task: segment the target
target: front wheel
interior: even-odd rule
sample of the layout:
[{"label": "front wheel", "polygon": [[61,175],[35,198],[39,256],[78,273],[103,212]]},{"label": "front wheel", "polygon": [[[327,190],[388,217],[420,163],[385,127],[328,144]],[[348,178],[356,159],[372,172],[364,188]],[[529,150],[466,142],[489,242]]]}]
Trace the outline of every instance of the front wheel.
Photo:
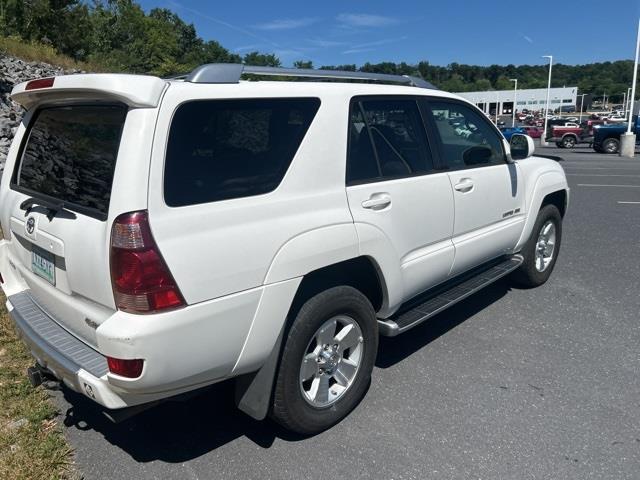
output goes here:
[{"label": "front wheel", "polygon": [[619,148],[619,142],[617,139],[613,138],[608,138],[610,139],[605,140],[603,144],[603,148],[604,152],[610,154],[614,154],[618,152]]},{"label": "front wheel", "polygon": [[530,237],[521,252],[524,258],[524,262],[513,274],[513,280],[521,286],[529,288],[536,287],[545,283],[551,275],[557,259],[562,239],[562,219],[558,208],[554,205],[546,205],[539,212]]},{"label": "front wheel", "polygon": [[337,423],[355,408],[364,395],[369,383],[377,352],[378,339],[377,320],[371,303],[361,292],[347,285],[331,288],[307,300],[299,311],[289,331],[282,355],[275,386],[271,414],[272,418],[289,430],[306,435],[318,433]]}]

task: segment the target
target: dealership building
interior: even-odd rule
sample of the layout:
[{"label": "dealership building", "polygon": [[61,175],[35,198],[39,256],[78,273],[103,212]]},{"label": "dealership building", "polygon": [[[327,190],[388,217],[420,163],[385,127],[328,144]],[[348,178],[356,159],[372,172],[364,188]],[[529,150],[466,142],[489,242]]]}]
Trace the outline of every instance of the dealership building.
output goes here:
[{"label": "dealership building", "polygon": [[[495,112],[497,106],[498,114],[502,115],[513,114],[514,100],[516,111],[520,112],[525,109],[533,111],[544,109],[546,102],[547,88],[540,89],[526,89],[518,90],[514,97],[514,90],[468,92],[456,93],[460,96],[475,104],[487,114]],[[550,110],[554,110],[563,105],[570,105],[575,107],[577,104],[577,87],[564,87],[560,88],[550,88],[549,105]]]}]

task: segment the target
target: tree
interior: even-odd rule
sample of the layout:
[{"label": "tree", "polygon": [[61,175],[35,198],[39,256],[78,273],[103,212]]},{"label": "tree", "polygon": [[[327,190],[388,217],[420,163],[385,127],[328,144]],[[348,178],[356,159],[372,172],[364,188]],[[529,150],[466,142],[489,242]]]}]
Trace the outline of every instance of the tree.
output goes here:
[{"label": "tree", "polygon": [[248,65],[261,66],[280,67],[281,63],[279,59],[273,54],[263,54],[256,51],[245,54],[242,62]]},{"label": "tree", "polygon": [[307,61],[299,60],[294,62],[293,66],[295,67],[293,68],[304,69],[313,69],[313,62],[311,61]]}]

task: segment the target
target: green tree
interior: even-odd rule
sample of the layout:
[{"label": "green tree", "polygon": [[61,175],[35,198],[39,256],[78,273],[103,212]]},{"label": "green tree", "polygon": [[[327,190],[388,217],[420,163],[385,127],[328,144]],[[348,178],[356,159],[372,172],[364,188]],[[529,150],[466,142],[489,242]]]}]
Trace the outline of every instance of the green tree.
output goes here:
[{"label": "green tree", "polygon": [[294,62],[293,66],[295,67],[293,68],[304,69],[312,69],[313,67],[313,62],[311,61],[307,61],[299,60]]}]

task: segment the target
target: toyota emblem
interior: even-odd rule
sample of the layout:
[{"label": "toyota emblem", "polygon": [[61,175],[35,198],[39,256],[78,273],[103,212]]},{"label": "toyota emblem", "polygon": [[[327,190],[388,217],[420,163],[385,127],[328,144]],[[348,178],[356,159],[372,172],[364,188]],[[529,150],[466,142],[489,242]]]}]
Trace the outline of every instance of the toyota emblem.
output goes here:
[{"label": "toyota emblem", "polygon": [[35,221],[34,217],[29,217],[26,223],[26,230],[28,234],[33,234],[35,229]]}]

